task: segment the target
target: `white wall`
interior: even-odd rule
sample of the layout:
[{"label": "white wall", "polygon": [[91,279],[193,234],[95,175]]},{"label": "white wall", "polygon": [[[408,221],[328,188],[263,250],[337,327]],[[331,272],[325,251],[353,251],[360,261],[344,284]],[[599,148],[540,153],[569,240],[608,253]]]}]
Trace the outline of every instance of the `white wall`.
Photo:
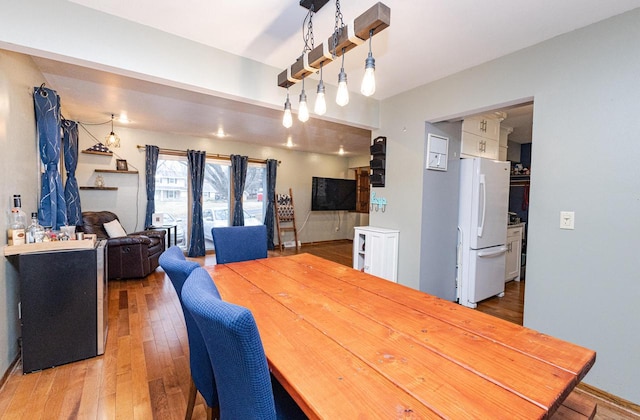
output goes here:
[{"label": "white wall", "polygon": [[[82,6],[67,0],[30,0],[3,2],[0,17],[0,48],[44,57],[180,88],[261,105],[280,110],[284,101],[285,91],[276,84],[277,76],[282,70],[164,32]],[[330,107],[323,118],[333,121],[345,122],[365,128],[377,126],[379,114],[379,102],[355,92],[351,92],[349,107]],[[337,87],[326,83],[327,96],[335,95]],[[46,16],[46,19],[34,19],[34,16]],[[298,101],[293,101],[294,111]]]},{"label": "white wall", "polygon": [[[118,191],[101,191],[81,190],[82,210],[110,210],[118,215],[128,232],[143,228],[146,206],[144,150],[136,146],[148,144],[170,149],[183,150],[202,150],[223,155],[239,154],[258,159],[276,159],[280,161],[277,171],[276,193],[285,193],[292,187],[296,211],[296,220],[301,243],[352,238],[354,224],[361,224],[358,214],[340,211],[311,212],[311,182],[313,176],[354,179],[354,174],[350,167],[350,157],[299,152],[294,150],[266,147],[227,140],[188,137],[126,128],[116,126],[115,131],[121,139],[121,147],[114,150],[114,157],[81,153],[76,174],[79,185],[94,185],[96,174],[93,169],[115,169],[115,159],[126,159],[130,170],[137,169],[140,175],[100,173],[107,186],[117,186]],[[110,130],[110,125],[100,126],[86,126],[87,130],[101,142]],[[95,140],[80,127],[80,149],[84,150],[95,144]]]},{"label": "white wall", "polygon": [[[6,246],[7,213],[11,208],[13,194],[20,194],[22,198],[22,206],[26,213],[36,211],[39,193],[37,142],[35,130],[34,104],[32,94],[34,86],[39,86],[43,81],[42,75],[36,68],[32,60],[25,56],[0,50],[0,151],[0,205],[3,213],[0,219],[0,230],[2,234],[1,244]],[[10,364],[18,355],[18,339],[20,332],[18,317],[18,307],[20,286],[15,268],[6,257],[0,257],[0,377],[7,370]]]},{"label": "white wall", "polygon": [[[635,262],[638,254],[637,239],[640,232],[640,167],[635,160],[640,154],[640,76],[640,8],[630,12],[570,33],[386,100],[381,105],[381,129],[373,135],[387,135],[387,185],[379,190],[390,202],[386,213],[371,213],[371,224],[400,229],[400,278],[403,283],[417,288],[420,271],[420,214],[424,145],[424,122],[491,109],[504,104],[534,99],[533,144],[527,272],[524,321],[525,325],[596,350],[598,360],[584,381],[633,402],[640,403],[640,336],[637,332],[640,324],[640,277]],[[576,211],[576,229],[571,231],[559,229],[559,215],[562,210]]]}]

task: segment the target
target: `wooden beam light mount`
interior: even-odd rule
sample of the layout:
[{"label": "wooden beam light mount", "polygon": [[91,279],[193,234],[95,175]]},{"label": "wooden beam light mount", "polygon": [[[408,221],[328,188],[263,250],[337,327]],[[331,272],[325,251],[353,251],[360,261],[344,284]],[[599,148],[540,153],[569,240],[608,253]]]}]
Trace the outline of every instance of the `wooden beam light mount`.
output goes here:
[{"label": "wooden beam light mount", "polygon": [[[370,35],[373,36],[390,26],[390,8],[382,3],[378,2],[351,22],[338,30],[336,45],[334,47],[334,33],[325,42],[317,46],[312,50],[299,57],[291,66],[281,72],[276,79],[279,87],[288,88],[313,73],[319,70],[322,64],[326,64],[369,39]],[[300,5],[308,9],[312,7],[315,13],[329,1],[327,0],[300,0]]]}]

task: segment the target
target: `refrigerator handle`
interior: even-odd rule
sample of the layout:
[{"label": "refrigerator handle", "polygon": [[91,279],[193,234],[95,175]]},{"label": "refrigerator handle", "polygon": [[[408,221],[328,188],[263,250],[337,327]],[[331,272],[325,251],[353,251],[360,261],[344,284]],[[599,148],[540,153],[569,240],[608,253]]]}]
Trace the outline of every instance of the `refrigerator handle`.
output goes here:
[{"label": "refrigerator handle", "polygon": [[480,196],[481,202],[479,206],[481,212],[481,216],[479,225],[477,231],[477,237],[483,237],[483,232],[485,220],[486,208],[486,178],[484,174],[480,174],[479,180]]},{"label": "refrigerator handle", "polygon": [[505,246],[501,246],[501,247],[495,250],[489,251],[481,251],[477,253],[478,258],[479,257],[491,257],[498,256],[507,252],[508,248]]}]

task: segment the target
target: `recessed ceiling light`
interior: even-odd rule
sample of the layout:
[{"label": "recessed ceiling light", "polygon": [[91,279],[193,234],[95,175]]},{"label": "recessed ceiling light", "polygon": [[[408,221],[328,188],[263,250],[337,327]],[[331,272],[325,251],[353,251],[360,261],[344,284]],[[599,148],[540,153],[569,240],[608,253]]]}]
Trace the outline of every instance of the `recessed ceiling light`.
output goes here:
[{"label": "recessed ceiling light", "polygon": [[217,131],[214,135],[218,137],[219,138],[224,138],[226,135],[222,127],[219,127]]},{"label": "recessed ceiling light", "polygon": [[340,146],[339,152],[337,152],[341,155],[344,155],[345,153],[343,146]]},{"label": "recessed ceiling light", "polygon": [[287,141],[286,146],[290,148],[294,146],[293,142],[292,141],[292,137],[290,134],[287,138]]}]

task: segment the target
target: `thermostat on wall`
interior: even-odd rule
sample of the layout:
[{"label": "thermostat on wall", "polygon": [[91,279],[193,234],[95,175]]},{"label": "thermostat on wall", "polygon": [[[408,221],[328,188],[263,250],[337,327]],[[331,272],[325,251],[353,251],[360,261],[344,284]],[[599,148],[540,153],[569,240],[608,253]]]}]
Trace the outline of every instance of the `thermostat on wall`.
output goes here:
[{"label": "thermostat on wall", "polygon": [[448,146],[449,138],[440,136],[433,134],[428,134],[427,144],[426,165],[426,169],[443,171],[447,171]]}]

